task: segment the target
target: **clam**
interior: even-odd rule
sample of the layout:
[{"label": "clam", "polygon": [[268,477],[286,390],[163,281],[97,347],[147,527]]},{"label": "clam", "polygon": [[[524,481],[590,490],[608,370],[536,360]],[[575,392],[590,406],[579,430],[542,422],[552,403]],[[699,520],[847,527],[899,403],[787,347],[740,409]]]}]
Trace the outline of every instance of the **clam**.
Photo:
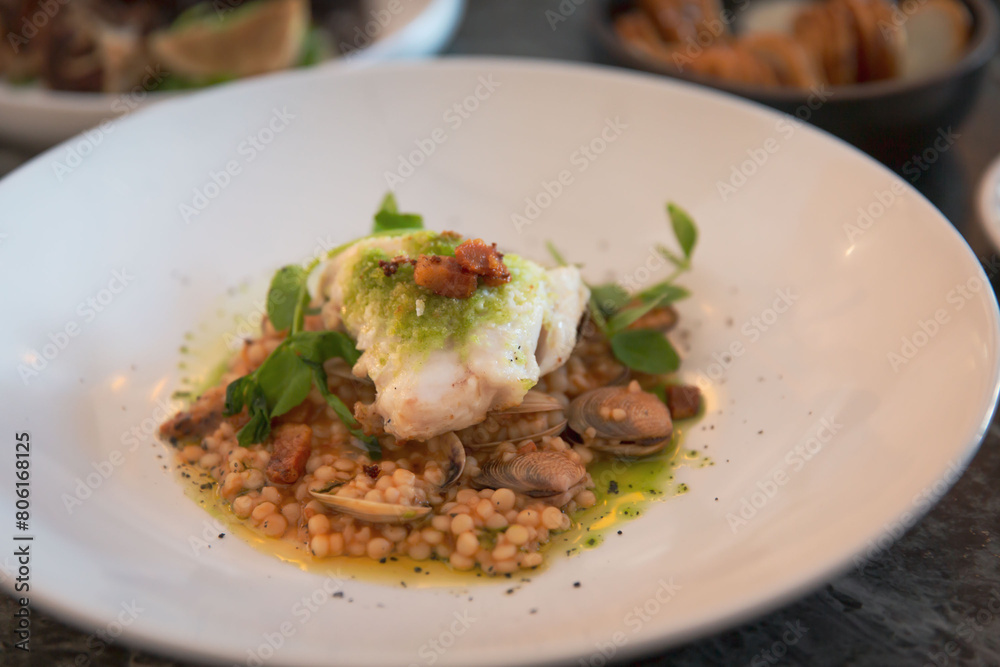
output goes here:
[{"label": "clam", "polygon": [[[381,502],[336,495],[335,490],[347,482],[336,481],[320,489],[310,492],[313,498],[339,512],[373,523],[402,523],[418,520],[430,514],[433,509],[427,506],[410,506],[392,503]],[[466,459],[465,447],[454,433],[447,433],[428,442],[431,447],[443,448],[447,455],[447,463],[445,467],[445,478],[440,488],[446,488],[454,483],[460,478],[465,467]]]},{"label": "clam", "polygon": [[374,523],[402,523],[419,520],[431,513],[432,508],[427,506],[411,506],[389,503],[371,501],[363,499],[336,495],[334,491],[346,482],[335,482],[325,487],[310,492],[313,498],[337,511],[359,519]]},{"label": "clam", "polygon": [[443,441],[443,445],[447,452],[447,465],[445,478],[440,487],[442,489],[450,486],[456,482],[461,476],[466,464],[466,455],[465,448],[462,442],[454,432],[451,432],[438,437],[434,440]]},{"label": "clam", "polygon": [[[536,439],[561,433],[567,424],[563,415],[564,405],[557,398],[536,390],[529,390],[519,405],[490,413],[484,422],[461,430],[457,435],[465,446],[471,449],[477,449],[493,447],[507,441],[518,442],[530,439]],[[554,413],[545,420],[544,425],[531,432],[510,434],[508,429],[516,420],[526,415],[541,414]],[[504,437],[497,437],[498,430]]]},{"label": "clam", "polygon": [[479,474],[472,481],[473,485],[479,488],[507,488],[531,497],[552,499],[562,505],[570,499],[586,480],[586,470],[584,466],[574,461],[564,454],[548,451],[524,453],[507,458],[489,460],[482,464]]},{"label": "clam", "polygon": [[412,506],[372,501],[312,491],[311,494],[315,499],[337,511],[371,523],[404,523],[418,520],[425,517],[431,513],[432,508],[427,506]]},{"label": "clam", "polygon": [[653,307],[634,322],[628,326],[629,329],[653,329],[665,333],[671,331],[677,324],[679,317],[677,311],[670,305]]},{"label": "clam", "polygon": [[586,445],[594,449],[629,456],[642,456],[661,451],[670,441],[673,433],[672,420],[668,408],[656,395],[640,390],[634,381],[626,387],[616,386],[594,389],[579,396],[571,402],[567,415],[569,428],[583,438]]}]

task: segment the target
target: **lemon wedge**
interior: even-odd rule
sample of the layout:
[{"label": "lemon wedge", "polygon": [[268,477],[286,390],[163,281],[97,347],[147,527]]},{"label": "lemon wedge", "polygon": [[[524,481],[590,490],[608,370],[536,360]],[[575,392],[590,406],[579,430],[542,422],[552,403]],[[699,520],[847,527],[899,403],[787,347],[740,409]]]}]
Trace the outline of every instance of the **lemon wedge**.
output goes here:
[{"label": "lemon wedge", "polygon": [[154,61],[158,61],[170,74],[196,79],[223,77],[244,77],[288,68],[296,62],[309,25],[310,16],[308,0],[258,0],[221,13],[207,12],[195,19],[179,21],[169,28],[155,32],[150,37],[150,48]]}]

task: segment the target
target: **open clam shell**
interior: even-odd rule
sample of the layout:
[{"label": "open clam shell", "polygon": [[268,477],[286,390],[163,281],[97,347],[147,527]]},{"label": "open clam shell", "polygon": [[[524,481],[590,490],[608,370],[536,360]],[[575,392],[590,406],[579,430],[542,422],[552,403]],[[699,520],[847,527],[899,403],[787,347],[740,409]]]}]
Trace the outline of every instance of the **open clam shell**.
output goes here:
[{"label": "open clam shell", "polygon": [[679,316],[676,310],[670,305],[663,305],[654,307],[639,318],[628,327],[630,329],[653,329],[666,334],[674,328],[679,320]]},{"label": "open clam shell", "polygon": [[[529,390],[519,405],[491,413],[483,423],[459,431],[458,436],[465,446],[471,449],[480,449],[494,447],[506,441],[519,442],[530,439],[537,440],[547,436],[560,434],[565,428],[564,405],[557,398],[536,390]],[[516,431],[512,434],[509,424],[522,416],[533,415],[553,415],[544,421],[544,425],[529,432]],[[492,430],[489,426],[497,427]],[[497,435],[498,430],[502,435]]]},{"label": "open clam shell", "polygon": [[473,484],[480,488],[506,488],[533,497],[551,497],[566,494],[579,487],[586,478],[586,470],[584,466],[572,460],[564,454],[553,452],[530,452],[509,458],[486,461],[481,467],[479,475],[473,479]]},{"label": "open clam shell", "polygon": [[585,443],[592,448],[628,456],[643,456],[662,450],[670,441],[673,434],[672,419],[668,408],[657,396],[640,390],[637,384],[631,384],[627,387],[615,386],[595,389],[581,395],[571,402],[567,415],[569,428],[582,437]]},{"label": "open clam shell", "polygon": [[426,506],[412,506],[370,501],[362,499],[339,496],[329,493],[311,491],[312,497],[335,510],[362,520],[374,523],[404,523],[418,520],[425,517],[431,513],[432,509]]},{"label": "open clam shell", "polygon": [[346,482],[336,482],[317,490],[309,492],[312,497],[327,506],[339,512],[373,523],[402,523],[418,520],[430,514],[432,509],[426,506],[411,506],[373,501],[336,495],[335,490]]},{"label": "open clam shell", "polygon": [[440,488],[444,489],[458,481],[464,470],[466,462],[466,455],[465,448],[462,442],[454,432],[451,432],[437,437],[442,440],[447,452],[447,462],[445,479],[442,483]]}]

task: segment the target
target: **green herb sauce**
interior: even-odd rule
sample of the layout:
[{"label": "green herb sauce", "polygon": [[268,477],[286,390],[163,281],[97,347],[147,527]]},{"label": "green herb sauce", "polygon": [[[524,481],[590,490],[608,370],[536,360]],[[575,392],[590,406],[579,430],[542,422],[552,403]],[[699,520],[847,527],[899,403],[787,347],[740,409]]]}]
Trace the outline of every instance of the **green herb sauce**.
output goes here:
[{"label": "green herb sauce", "polygon": [[[639,517],[653,504],[686,493],[689,489],[686,483],[678,483],[675,478],[676,469],[686,466],[699,468],[714,465],[712,459],[697,451],[682,449],[686,428],[675,423],[675,431],[671,444],[660,453],[640,459],[615,459],[599,461],[586,466],[595,484],[594,490],[597,501],[594,506],[572,514],[574,527],[565,532],[553,535],[549,543],[542,548],[547,560],[562,552],[571,556],[600,545],[611,531],[621,529],[623,524]],[[699,417],[684,421],[694,424]]]},{"label": "green herb sauce", "polygon": [[[475,331],[484,324],[501,324],[509,321],[514,312],[529,305],[543,287],[546,276],[545,270],[534,263],[513,255],[505,255],[504,262],[511,275],[511,282],[495,287],[480,286],[468,299],[456,299],[437,295],[414,282],[412,264],[401,264],[393,275],[387,277],[378,262],[392,259],[388,253],[376,246],[360,250],[358,258],[349,269],[350,277],[344,288],[345,320],[359,324],[377,317],[388,324],[383,334],[393,337],[410,350],[425,352],[443,347],[450,341],[460,348],[477,342]],[[402,245],[410,258],[415,258],[422,254],[454,255],[454,249],[462,239],[426,231],[409,234]]]}]

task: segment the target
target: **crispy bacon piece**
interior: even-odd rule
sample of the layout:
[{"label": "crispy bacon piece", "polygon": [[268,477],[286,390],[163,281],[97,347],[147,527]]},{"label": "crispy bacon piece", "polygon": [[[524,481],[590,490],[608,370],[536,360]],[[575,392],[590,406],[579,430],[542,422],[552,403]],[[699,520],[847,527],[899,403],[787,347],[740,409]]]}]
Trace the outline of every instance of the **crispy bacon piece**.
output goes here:
[{"label": "crispy bacon piece", "polygon": [[409,259],[401,255],[389,260],[380,260],[378,264],[386,277],[390,277],[396,273],[402,264],[408,263],[416,265],[416,260]]},{"label": "crispy bacon piece", "polygon": [[172,443],[184,438],[203,437],[215,430],[222,421],[226,387],[221,385],[207,390],[192,404],[188,410],[180,412],[159,427],[160,436],[169,439]]},{"label": "crispy bacon piece", "polygon": [[455,257],[435,255],[420,255],[414,270],[414,279],[416,284],[426,288],[441,296],[452,298],[469,298],[475,291],[477,287],[477,278],[475,274],[466,272]]},{"label": "crispy bacon piece", "polygon": [[701,397],[700,390],[697,386],[689,385],[673,385],[666,388],[666,395],[668,408],[673,419],[677,420],[689,418],[695,416],[699,411]]},{"label": "crispy bacon piece", "polygon": [[495,243],[490,245],[486,244],[482,239],[469,239],[455,248],[455,256],[461,266],[468,271],[483,278],[486,286],[497,286],[509,282],[511,278],[509,271],[503,262],[503,254],[498,251]]},{"label": "crispy bacon piece", "polygon": [[308,425],[303,424],[287,423],[275,427],[272,432],[273,446],[270,460],[266,469],[266,475],[269,481],[278,484],[291,484],[297,481],[305,471],[306,464],[311,452],[312,430]]}]

